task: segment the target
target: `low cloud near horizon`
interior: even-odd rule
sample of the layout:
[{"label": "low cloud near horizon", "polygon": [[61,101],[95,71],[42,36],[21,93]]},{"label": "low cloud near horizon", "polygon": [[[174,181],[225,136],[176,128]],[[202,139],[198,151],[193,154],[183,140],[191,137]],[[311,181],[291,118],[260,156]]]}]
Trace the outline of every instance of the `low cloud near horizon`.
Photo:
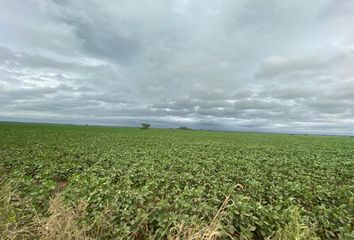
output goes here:
[{"label": "low cloud near horizon", "polygon": [[6,120],[135,126],[141,122],[148,122],[157,127],[175,127],[184,126],[207,129],[338,134],[354,134],[354,4],[352,0],[283,1],[279,0],[208,0],[156,0],[152,1],[130,0],[85,1],[65,0],[0,0],[0,120]]}]

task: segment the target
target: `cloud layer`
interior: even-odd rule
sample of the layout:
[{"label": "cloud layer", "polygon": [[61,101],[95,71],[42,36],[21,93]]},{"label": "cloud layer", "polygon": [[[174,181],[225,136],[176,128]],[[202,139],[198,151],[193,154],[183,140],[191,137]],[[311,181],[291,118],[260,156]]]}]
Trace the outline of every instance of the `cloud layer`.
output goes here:
[{"label": "cloud layer", "polygon": [[204,0],[104,1],[45,0],[13,1],[0,0],[0,120],[14,120],[93,124],[136,125],[142,121],[147,121],[158,127],[171,127],[186,126],[207,129],[354,134],[354,32],[350,23],[354,22],[354,2],[350,0],[281,1],[275,0],[208,1]]}]

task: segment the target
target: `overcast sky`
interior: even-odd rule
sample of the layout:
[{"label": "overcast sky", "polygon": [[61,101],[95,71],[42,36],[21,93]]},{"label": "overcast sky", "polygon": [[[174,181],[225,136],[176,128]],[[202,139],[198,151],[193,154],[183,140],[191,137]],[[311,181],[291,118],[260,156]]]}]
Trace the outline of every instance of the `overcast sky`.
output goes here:
[{"label": "overcast sky", "polygon": [[348,0],[207,0],[104,0],[77,1],[73,0],[0,0],[0,120],[6,120],[93,124],[136,125],[142,122],[149,122],[156,127],[174,127],[185,126],[207,129],[344,134],[354,134],[354,0]]}]

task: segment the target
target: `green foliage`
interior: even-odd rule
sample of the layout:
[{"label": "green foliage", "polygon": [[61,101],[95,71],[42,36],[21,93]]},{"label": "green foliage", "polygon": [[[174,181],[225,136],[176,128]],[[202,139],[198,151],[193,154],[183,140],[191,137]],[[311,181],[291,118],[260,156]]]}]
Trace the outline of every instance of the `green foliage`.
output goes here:
[{"label": "green foliage", "polygon": [[141,123],[141,129],[148,129],[150,126],[150,124],[146,123]]},{"label": "green foliage", "polygon": [[[25,209],[33,214],[33,208],[31,208],[30,202],[26,201],[26,198],[22,198],[12,191],[12,189],[10,185],[4,182],[2,178],[0,178],[0,238],[5,240],[9,239],[27,239],[25,238],[33,239],[34,236],[33,231],[33,220],[30,214],[22,214]],[[0,164],[0,170],[2,169]]]},{"label": "green foliage", "polygon": [[[181,226],[204,226],[212,220],[226,197],[230,194],[230,202],[221,221],[223,232],[219,238],[258,239],[280,236],[302,229],[311,236],[317,236],[322,239],[350,239],[353,230],[354,138],[293,135],[212,132],[202,131],[183,131],[156,129],[145,131],[137,129],[103,127],[11,124],[0,124],[0,161],[1,169],[0,180],[13,186],[20,196],[30,204],[16,205],[14,210],[10,210],[8,217],[12,219],[16,211],[16,219],[25,219],[48,214],[49,199],[60,191],[69,205],[84,200],[87,213],[82,221],[99,228],[97,217],[107,212],[106,228],[102,230],[107,238],[132,237],[139,239],[167,237],[171,229]],[[294,222],[294,209],[296,209],[296,221],[298,228],[293,229],[290,223]]]},{"label": "green foliage", "polygon": [[320,240],[320,238],[316,236],[315,231],[313,226],[309,226],[304,223],[301,223],[301,216],[300,212],[297,208],[293,208],[290,212],[290,218],[291,216],[290,222],[286,224],[284,228],[278,230],[275,235],[273,239],[280,240]]}]

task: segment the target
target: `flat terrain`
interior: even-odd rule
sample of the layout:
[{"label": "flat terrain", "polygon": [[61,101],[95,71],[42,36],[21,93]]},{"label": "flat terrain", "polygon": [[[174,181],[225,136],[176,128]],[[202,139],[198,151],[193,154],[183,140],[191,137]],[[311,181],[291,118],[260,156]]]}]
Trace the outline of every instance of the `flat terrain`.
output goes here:
[{"label": "flat terrain", "polygon": [[80,223],[89,226],[98,225],[97,216],[105,215],[105,223],[100,234],[108,239],[113,237],[142,239],[166,237],[177,231],[177,225],[190,228],[207,225],[215,216],[222,228],[218,230],[221,238],[263,239],[296,223],[324,239],[351,239],[353,230],[354,150],[354,137],[342,137],[197,131],[162,129],[147,129],[80,126],[0,123],[0,180],[2,185],[10,186],[17,198],[10,201],[21,199],[27,204],[17,204],[14,208],[13,217],[19,226],[27,224],[34,216],[50,216],[50,199],[60,195],[69,206],[74,206],[80,201],[85,203],[85,214]]}]

